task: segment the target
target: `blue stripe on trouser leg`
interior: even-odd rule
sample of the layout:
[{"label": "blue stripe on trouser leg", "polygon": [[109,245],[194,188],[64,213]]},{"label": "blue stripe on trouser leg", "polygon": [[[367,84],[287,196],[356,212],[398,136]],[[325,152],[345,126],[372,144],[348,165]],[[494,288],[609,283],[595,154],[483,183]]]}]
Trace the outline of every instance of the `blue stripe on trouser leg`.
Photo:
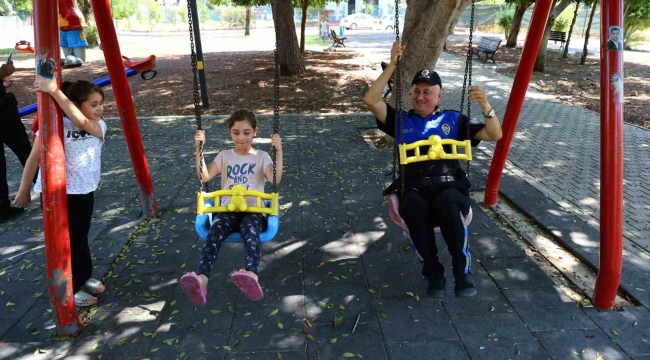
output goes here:
[{"label": "blue stripe on trouser leg", "polygon": [[465,274],[469,273],[471,264],[471,257],[469,249],[468,232],[467,224],[464,216],[461,211],[460,215],[461,221],[463,225],[464,231],[464,235],[463,254],[465,255],[466,261],[466,265],[464,269]]},{"label": "blue stripe on trouser leg", "polygon": [[200,260],[196,273],[209,277],[221,247],[228,235],[235,231],[238,221],[238,217],[236,214],[226,213],[218,213],[215,217],[207,236],[201,253]]},{"label": "blue stripe on trouser leg", "polygon": [[253,272],[257,274],[259,272],[259,268],[261,256],[261,246],[260,235],[263,230],[264,224],[266,220],[263,214],[251,213],[243,216],[239,227],[242,240],[244,244],[244,250],[245,270]]}]

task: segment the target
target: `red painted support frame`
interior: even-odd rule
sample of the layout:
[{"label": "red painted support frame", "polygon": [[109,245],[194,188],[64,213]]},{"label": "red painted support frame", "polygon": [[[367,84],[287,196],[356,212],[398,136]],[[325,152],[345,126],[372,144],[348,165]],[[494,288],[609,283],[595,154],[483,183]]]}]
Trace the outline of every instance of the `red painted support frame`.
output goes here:
[{"label": "red painted support frame", "polygon": [[[42,171],[42,202],[44,222],[46,269],[49,297],[59,337],[75,336],[80,328],[73,292],[68,219],[65,160],[63,142],[62,111],[50,95],[38,91],[37,96],[39,124],[39,143],[33,146],[40,146],[40,164]],[[58,20],[58,2],[49,0],[33,0],[33,11],[35,27],[35,56],[37,65],[39,60],[52,61],[52,69],[60,74],[60,60]]]},{"label": "red painted support frame", "polygon": [[601,185],[600,200],[601,204],[600,215],[600,259],[599,270],[594,290],[594,304],[598,309],[605,310],[613,307],[619,285],[622,270],[623,202],[623,83],[624,76],[623,63],[623,49],[608,50],[608,41],[612,27],[618,27],[621,46],[623,42],[623,0],[601,0],[601,118]]},{"label": "red painted support frame", "polygon": [[551,8],[553,0],[538,0],[535,5],[529,29],[537,29],[540,31],[528,31],[523,50],[510,95],[502,125],[503,138],[496,145],[487,180],[484,201],[487,206],[492,206],[496,205],[498,200],[499,186],[502,174],[510,147],[521,111],[540,45],[543,38],[543,33]]},{"label": "red painted support frame", "polygon": [[123,69],[122,56],[117,39],[110,6],[108,0],[90,0],[92,7],[107,67],[112,83],[112,87],[130,155],[141,195],[141,207],[144,217],[151,217],[156,215],[157,211],[152,182],[141,136],[138,125],[128,82]]}]

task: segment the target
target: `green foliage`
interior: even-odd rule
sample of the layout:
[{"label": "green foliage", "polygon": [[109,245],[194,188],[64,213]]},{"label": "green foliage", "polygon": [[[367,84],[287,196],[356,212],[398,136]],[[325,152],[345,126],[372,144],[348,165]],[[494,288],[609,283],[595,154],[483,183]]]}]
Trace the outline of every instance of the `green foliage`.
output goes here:
[{"label": "green foliage", "polygon": [[624,3],[624,40],[626,49],[630,48],[638,43],[634,36],[635,32],[645,30],[650,28],[650,0],[629,0]]},{"label": "green foliage", "polygon": [[209,20],[210,18],[210,10],[206,4],[202,1],[197,1],[197,9],[200,22],[205,22]]},{"label": "green foliage", "polygon": [[146,4],[147,7],[149,20],[153,23],[157,23],[158,22],[162,19],[163,13],[161,8],[156,0],[148,0]]},{"label": "green foliage", "polygon": [[574,10],[568,7],[555,19],[555,20],[553,24],[552,30],[557,31],[566,31],[568,30],[573,19],[573,12]]},{"label": "green foliage", "polygon": [[367,3],[364,3],[364,13],[372,15],[374,12],[375,6],[369,2],[365,2]]},{"label": "green foliage", "polygon": [[[18,12],[25,12],[31,14],[32,10],[32,0],[0,0],[0,4],[1,4],[6,1],[13,9],[13,11]],[[1,5],[0,5],[1,8],[3,6]]]},{"label": "green foliage", "polygon": [[95,24],[91,22],[85,29],[85,33],[89,48],[96,47],[100,46],[99,45],[99,37],[97,28]]},{"label": "green foliage", "polygon": [[[224,21],[228,21],[230,27],[244,27],[246,19],[246,7],[236,7],[238,8],[222,9],[221,12],[221,19]],[[251,26],[254,26],[255,22],[255,18],[251,10]]]},{"label": "green foliage", "polygon": [[507,38],[513,22],[515,10],[510,8],[501,7],[497,15],[497,24],[500,28],[504,30],[505,37]]},{"label": "green foliage", "polygon": [[111,9],[113,16],[116,20],[125,19],[129,19],[138,12],[138,6],[136,0],[111,0]]}]

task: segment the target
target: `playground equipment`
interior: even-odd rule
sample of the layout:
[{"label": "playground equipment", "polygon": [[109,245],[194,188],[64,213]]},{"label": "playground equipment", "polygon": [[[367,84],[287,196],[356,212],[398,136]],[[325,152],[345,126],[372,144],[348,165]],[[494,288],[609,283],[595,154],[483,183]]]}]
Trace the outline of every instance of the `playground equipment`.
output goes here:
[{"label": "playground equipment", "polygon": [[[141,61],[133,61],[127,57],[123,56],[125,68],[126,66],[125,74],[127,78],[140,74],[143,80],[152,80],[157,75],[157,71],[154,70],[156,56],[152,55]],[[19,109],[19,116],[24,117],[37,111],[37,103],[34,103]],[[99,87],[103,87],[111,84],[111,79],[109,75],[96,80],[92,82]]]},{"label": "playground equipment", "polygon": [[[622,83],[613,80],[623,77],[623,50],[608,50],[607,43],[610,29],[623,29],[623,11],[622,0],[617,1],[601,1],[601,62],[601,159],[600,264],[593,299],[597,308],[603,310],[612,309],[620,282],[622,268],[623,202],[623,108]],[[534,65],[543,35],[543,31],[530,31],[527,36],[502,124],[503,136],[496,146],[488,175],[484,201],[487,206],[497,205],[500,182],[508,153],[514,134]],[[538,0],[535,5],[529,29],[544,29],[552,4],[552,0]]]},{"label": "playground equipment", "polygon": [[[44,150],[41,156],[41,165],[44,190],[42,194],[46,256],[46,271],[49,297],[59,337],[75,336],[79,330],[79,321],[73,299],[71,274],[65,168],[62,141],[62,114],[52,97],[39,91],[37,95],[39,126],[44,136],[39,136],[40,146]],[[124,134],[127,143],[141,195],[141,208],[144,217],[156,216],[156,207],[151,178],[138,125],[117,39],[108,0],[90,0],[102,44],[105,58],[117,105],[117,111],[120,115]],[[19,44],[21,49],[27,51],[34,50],[36,62],[43,61],[52,62],[57,72],[61,71],[57,2],[46,0],[33,0],[35,43],[33,48],[28,44]],[[134,67],[141,68],[143,64],[133,63]]]}]

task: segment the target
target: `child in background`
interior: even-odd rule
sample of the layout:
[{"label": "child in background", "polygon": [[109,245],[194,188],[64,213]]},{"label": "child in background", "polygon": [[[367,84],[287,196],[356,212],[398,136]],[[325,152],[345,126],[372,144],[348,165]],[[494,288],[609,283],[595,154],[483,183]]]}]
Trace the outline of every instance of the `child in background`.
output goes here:
[{"label": "child in background", "polygon": [[[102,119],[104,94],[101,88],[87,81],[63,82],[60,90],[57,84],[57,76],[55,72],[52,80],[37,76],[37,90],[50,94],[66,114],[63,119],[64,145],[66,168],[66,182],[68,207],[69,230],[74,300],[77,307],[93,306],[97,301],[96,295],[106,290],[100,281],[92,278],[92,261],[88,241],[88,236],[94,204],[94,192],[98,186],[101,170],[101,152],[105,137],[107,126]],[[32,150],[25,166],[19,191],[14,203],[18,207],[26,207],[31,200],[30,193],[30,186],[40,162],[40,147],[37,143]],[[34,192],[42,192],[42,173],[38,169],[38,177],[34,186]],[[37,132],[35,136],[35,143],[39,141]]]}]

